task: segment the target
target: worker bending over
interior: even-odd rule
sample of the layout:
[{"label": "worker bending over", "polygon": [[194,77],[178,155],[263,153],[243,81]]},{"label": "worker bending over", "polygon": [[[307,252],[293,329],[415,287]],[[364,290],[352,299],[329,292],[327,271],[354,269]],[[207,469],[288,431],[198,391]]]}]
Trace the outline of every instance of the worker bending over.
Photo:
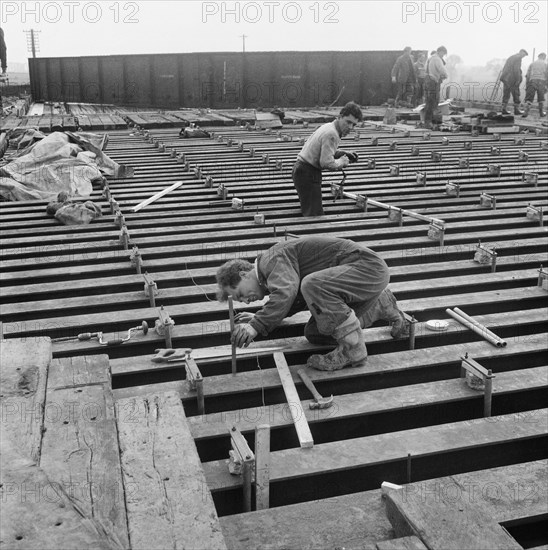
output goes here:
[{"label": "worker bending over", "polygon": [[225,301],[231,294],[234,300],[247,303],[260,300],[269,294],[269,300],[254,314],[247,312],[238,314],[232,340],[238,347],[245,347],[260,333],[265,336],[281,324],[283,319],[308,308],[312,315],[303,333],[312,344],[338,344],[333,351],[325,355],[312,355],[306,364],[319,370],[333,371],[349,366],[361,366],[365,364],[367,353],[362,330],[378,319],[387,320],[393,324],[391,334],[395,338],[408,334],[407,323],[392,293],[386,288],[389,281],[389,271],[385,262],[377,253],[352,241],[333,237],[310,236],[281,242],[259,255],[253,264],[237,259],[228,261],[217,270],[218,300]]},{"label": "worker bending over", "polygon": [[309,137],[298,155],[292,173],[292,178],[299,197],[302,215],[306,217],[315,216],[320,216],[324,214],[322,202],[322,170],[328,170],[333,171],[342,170],[352,162],[357,162],[359,156],[354,152],[349,152],[337,149],[342,137],[346,136],[355,126],[359,122],[363,120],[363,114],[357,103],[349,102],[341,110],[338,118],[331,122],[322,125]]}]

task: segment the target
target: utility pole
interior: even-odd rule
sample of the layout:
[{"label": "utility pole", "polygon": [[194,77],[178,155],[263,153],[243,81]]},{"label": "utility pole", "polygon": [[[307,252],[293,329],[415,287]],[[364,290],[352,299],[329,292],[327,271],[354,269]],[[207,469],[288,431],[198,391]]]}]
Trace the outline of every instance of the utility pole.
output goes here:
[{"label": "utility pole", "polygon": [[240,35],[241,39],[242,37],[243,43],[243,53],[245,53],[245,40],[247,36],[247,35],[243,34],[245,35]]},{"label": "utility pole", "polygon": [[36,56],[36,52],[39,51],[38,36],[35,34],[41,31],[36,31],[33,29],[23,31],[27,34],[27,50],[31,52],[34,59]]}]

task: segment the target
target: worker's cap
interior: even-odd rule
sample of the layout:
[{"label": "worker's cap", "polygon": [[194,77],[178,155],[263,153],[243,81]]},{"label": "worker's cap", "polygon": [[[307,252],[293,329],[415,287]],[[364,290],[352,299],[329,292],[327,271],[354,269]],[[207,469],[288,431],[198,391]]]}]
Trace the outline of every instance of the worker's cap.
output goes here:
[{"label": "worker's cap", "polygon": [[529,55],[527,51],[525,49],[521,49],[519,53],[524,55],[527,56]]},{"label": "worker's cap", "polygon": [[412,48],[408,46],[406,46],[403,51],[404,52],[411,52],[412,50]]},{"label": "worker's cap", "polygon": [[439,54],[446,55],[448,53],[446,48],[445,46],[441,46],[437,48],[437,53]]}]

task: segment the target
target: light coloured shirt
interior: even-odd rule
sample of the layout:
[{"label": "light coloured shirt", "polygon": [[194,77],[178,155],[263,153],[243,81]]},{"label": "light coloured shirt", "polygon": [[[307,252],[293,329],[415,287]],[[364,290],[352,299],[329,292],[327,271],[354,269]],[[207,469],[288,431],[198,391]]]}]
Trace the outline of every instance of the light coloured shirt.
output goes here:
[{"label": "light coloured shirt", "polygon": [[426,73],[437,82],[440,82],[448,77],[448,74],[446,70],[442,59],[438,55],[434,53],[428,61],[427,66]]},{"label": "light coloured shirt", "polygon": [[317,129],[309,138],[305,143],[302,149],[296,157],[319,169],[334,170],[338,170],[343,167],[341,159],[335,159],[334,155],[339,145],[341,137],[338,132],[334,120],[333,122],[324,124]]},{"label": "light coloured shirt", "polygon": [[530,64],[527,71],[527,80],[539,80],[544,81],[548,80],[548,65],[546,61],[541,59],[537,59],[537,60]]}]

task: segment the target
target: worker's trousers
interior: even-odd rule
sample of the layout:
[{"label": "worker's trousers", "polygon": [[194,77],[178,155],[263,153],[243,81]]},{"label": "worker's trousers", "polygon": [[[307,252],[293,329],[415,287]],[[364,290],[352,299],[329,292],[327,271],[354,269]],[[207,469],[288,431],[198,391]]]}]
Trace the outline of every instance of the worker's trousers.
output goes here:
[{"label": "worker's trousers", "polygon": [[506,106],[511,94],[515,106],[518,106],[520,102],[520,94],[519,83],[509,84],[503,83],[503,90],[502,103]]},{"label": "worker's trousers", "polygon": [[301,160],[297,160],[293,168],[292,174],[292,178],[299,197],[302,215],[306,217],[315,216],[320,216],[324,214],[322,202],[322,174],[321,170]]},{"label": "worker's trousers", "polygon": [[535,79],[527,81],[525,100],[525,102],[533,103],[536,93],[538,102],[543,103],[544,101],[546,89],[546,84],[544,81]]},{"label": "worker's trousers", "polygon": [[427,75],[424,82],[425,86],[425,119],[424,121],[427,126],[432,123],[433,115],[435,111],[438,107],[440,95],[441,84]]},{"label": "worker's trousers", "polygon": [[329,268],[312,273],[304,277],[301,283],[301,292],[316,323],[319,333],[325,335],[331,335],[336,328],[343,323],[354,309],[358,318],[368,310],[374,306],[382,292],[387,286],[389,282],[389,270],[383,259],[367,250],[353,252],[341,260],[339,264]]}]

